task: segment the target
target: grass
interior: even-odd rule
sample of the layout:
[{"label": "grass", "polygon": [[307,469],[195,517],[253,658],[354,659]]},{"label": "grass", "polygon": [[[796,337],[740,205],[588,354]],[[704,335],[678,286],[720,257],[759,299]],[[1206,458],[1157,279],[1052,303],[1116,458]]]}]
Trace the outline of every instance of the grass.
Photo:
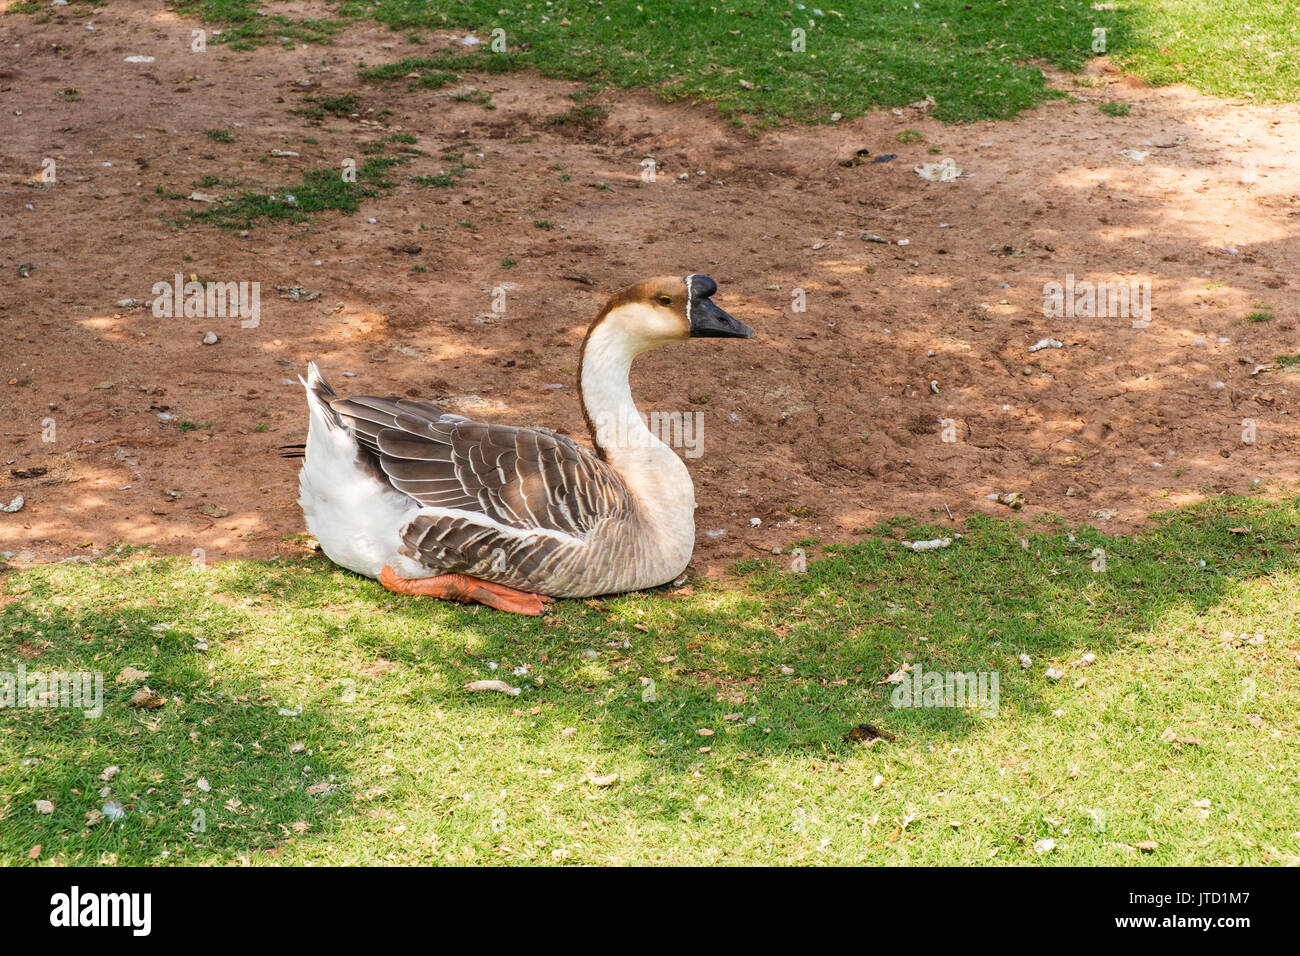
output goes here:
[{"label": "grass", "polygon": [[361,79],[372,82],[388,82],[404,79],[408,80],[408,89],[437,89],[459,80],[459,74],[446,68],[453,62],[446,56],[434,58],[407,58],[376,67],[364,68],[360,71]]},{"label": "grass", "polygon": [[168,0],[168,5],[177,13],[200,17],[206,22],[218,24],[222,29],[221,35],[210,37],[209,43],[224,44],[235,50],[248,50],[267,43],[276,42],[291,49],[297,43],[330,43],[346,22],[340,19],[306,18],[293,18],[278,14],[266,14],[261,9],[261,0]]},{"label": "grass", "polygon": [[1098,109],[1104,114],[1111,117],[1118,117],[1130,115],[1131,110],[1131,105],[1120,101],[1106,101],[1098,104]]},{"label": "grass", "polygon": [[360,101],[356,94],[348,93],[333,97],[318,98],[312,95],[303,96],[304,106],[290,111],[295,114],[316,122],[322,122],[327,115],[344,118],[357,113],[360,107]]},{"label": "grass", "polygon": [[1204,92],[1225,97],[1246,97],[1257,103],[1300,100],[1300,72],[1293,67],[1300,53],[1300,40],[1294,4],[1286,0],[1263,0],[1241,5],[1223,5],[1207,0],[1131,0],[1121,5],[1128,24],[1127,36],[1111,54],[1116,63],[1155,85],[1186,83]]},{"label": "grass", "polygon": [[[710,99],[737,122],[759,125],[782,119],[828,121],[832,111],[850,117],[880,106],[899,106],[934,94],[936,115],[949,121],[1011,115],[1057,94],[1046,88],[1039,70],[1025,61],[1040,59],[1075,68],[1086,58],[1093,25],[1118,25],[1115,14],[1093,12],[1085,5],[1064,4],[1041,10],[991,1],[927,3],[922,8],[897,0],[813,20],[812,8],[773,10],[770,5],[748,0],[716,8],[696,8],[661,0],[623,9],[607,20],[603,9],[564,0],[539,8],[502,18],[499,4],[470,0],[449,9],[411,0],[341,3],[339,16],[369,16],[398,30],[465,28],[484,35],[498,25],[507,31],[508,52],[495,54],[485,45],[463,58],[467,69],[537,68],[542,73],[599,85],[651,88],[666,98]],[[805,53],[794,51],[795,28],[806,33]]]},{"label": "grass", "polygon": [[242,185],[243,181],[238,179],[229,179],[209,174],[193,181],[192,185],[198,189],[207,189],[220,186],[220,187],[233,188]]},{"label": "grass", "polygon": [[421,175],[412,177],[413,181],[418,185],[424,187],[449,188],[459,184],[460,180],[454,176],[447,174],[434,174],[432,175]]},{"label": "grass", "polygon": [[[49,3],[36,2],[38,0],[21,0],[10,5],[7,12],[33,14],[37,13],[48,14]],[[86,6],[97,7],[103,5],[108,0],[71,0],[71,2],[79,6]]]},{"label": "grass", "polygon": [[[599,86],[650,88],[666,98],[705,99],[741,124],[762,125],[783,120],[828,121],[833,111],[849,118],[874,108],[895,107],[933,95],[935,115],[948,122],[1008,117],[1060,94],[1046,86],[1036,60],[1074,71],[1092,56],[1093,29],[1104,28],[1109,56],[1152,83],[1185,82],[1225,96],[1252,95],[1257,101],[1300,98],[1300,74],[1288,68],[1300,51],[1290,0],[1268,0],[1229,12],[1206,0],[1121,0],[1116,10],[1098,11],[1084,1],[1013,5],[997,0],[934,0],[917,6],[907,0],[886,0],[841,16],[829,9],[818,19],[812,7],[776,9],[757,0],[741,0],[715,10],[656,0],[611,15],[581,0],[557,0],[543,9],[531,7],[504,17],[492,0],[466,0],[452,7],[415,0],[347,0],[337,6],[338,18],[373,18],[399,31],[470,29],[484,37],[495,26],[507,30],[508,52],[494,54],[486,44],[459,58],[451,73],[526,68]],[[446,83],[449,60],[444,57],[423,82]],[[254,0],[209,0],[201,6],[248,9]],[[803,31],[804,52],[796,52],[795,29]]]},{"label": "grass", "polygon": [[280,187],[269,191],[248,190],[236,196],[230,196],[208,209],[189,213],[190,220],[229,229],[248,229],[262,222],[282,221],[296,223],[308,220],[313,213],[334,210],[350,215],[359,210],[361,199],[379,196],[381,189],[392,183],[383,176],[385,166],[372,159],[358,167],[356,182],[345,181],[339,170],[328,168],[305,170],[297,186]]},{"label": "grass", "polygon": [[[1296,862],[1300,847],[1289,784],[1298,774],[1300,502],[1225,498],[1162,516],[1139,538],[977,517],[950,548],[915,555],[893,539],[937,537],[939,529],[900,519],[871,530],[859,544],[823,548],[806,541],[807,572],[793,573],[789,554],[747,562],[734,582],[561,605],[544,621],[394,595],[317,557],[267,562],[161,558],[128,548],[97,562],[12,570],[0,578],[0,669],[103,672],[103,717],[55,708],[8,711],[0,727],[0,862],[23,865],[39,843],[41,861],[74,864],[324,863],[827,863],[1248,864]],[[905,661],[929,671],[998,671],[1001,689],[995,717],[953,707],[893,708],[887,677]],[[114,681],[126,666],[150,672],[144,682],[167,701],[156,711],[128,706],[138,682]],[[466,682],[495,676],[522,688],[518,697],[464,691]],[[106,785],[126,819],[87,825]],[[868,746],[845,738],[861,722],[896,735]],[[1033,845],[1049,837],[1056,849],[1040,856]]]},{"label": "grass", "polygon": [[544,120],[544,125],[552,126],[574,130],[592,130],[600,126],[609,112],[607,108],[592,104],[582,104],[571,108]]},{"label": "grass", "polygon": [[[586,82],[593,91],[607,86],[652,89],[667,99],[687,98],[711,101],[738,125],[762,126],[781,121],[828,122],[833,112],[850,117],[935,96],[934,116],[950,122],[1009,117],[1061,94],[1047,87],[1037,62],[1075,71],[1092,55],[1093,29],[1106,30],[1106,52],[1115,63],[1154,84],[1185,82],[1209,93],[1261,102],[1300,100],[1300,42],[1292,0],[1264,0],[1228,8],[1212,0],[1119,0],[1114,10],[1096,10],[1085,0],[1032,4],[990,0],[883,0],[842,14],[830,6],[817,18],[814,7],[741,0],[716,8],[653,0],[609,12],[584,0],[563,0],[506,11],[497,0],[463,0],[453,5],[417,0],[341,0],[328,18],[297,19],[267,10],[262,0],[170,0],[173,9],[222,28],[210,41],[245,50],[262,43],[328,43],[350,20],[373,19],[409,36],[450,29],[473,31],[484,41],[494,27],[506,30],[507,52],[493,52],[485,41],[475,52],[370,67],[370,79],[397,79],[416,71],[412,86],[436,88],[457,80],[459,73],[535,69],[544,74]],[[42,4],[18,3],[10,11],[48,15]]]},{"label": "grass", "polygon": [[491,101],[491,94],[485,91],[474,89],[469,89],[454,94],[451,99],[457,102],[469,102],[483,107],[488,110],[495,110],[496,106]]},{"label": "grass", "polygon": [[[393,168],[409,161],[420,152],[410,145],[417,140],[408,134],[393,134],[380,140],[362,144],[362,151],[368,156],[355,170],[355,177],[345,179],[342,169],[322,168],[303,170],[299,184],[289,186],[271,186],[224,196],[208,209],[188,212],[188,221],[208,224],[231,230],[245,230],[265,222],[283,222],[296,223],[310,220],[313,214],[337,210],[349,215],[359,210],[362,199],[373,198],[396,187],[398,183],[386,174]],[[200,178],[195,184],[210,187],[240,185],[240,180],[225,180],[209,175]],[[178,194],[168,194],[160,184],[157,191],[167,198],[183,198]],[[385,152],[391,145],[400,155],[390,155]]]},{"label": "grass", "polygon": [[478,149],[477,145],[469,141],[463,141],[443,150],[440,155],[442,160],[450,164],[449,168],[433,175],[418,175],[411,178],[420,187],[449,188],[460,184],[464,175],[476,167],[464,161],[465,151],[471,149]]}]

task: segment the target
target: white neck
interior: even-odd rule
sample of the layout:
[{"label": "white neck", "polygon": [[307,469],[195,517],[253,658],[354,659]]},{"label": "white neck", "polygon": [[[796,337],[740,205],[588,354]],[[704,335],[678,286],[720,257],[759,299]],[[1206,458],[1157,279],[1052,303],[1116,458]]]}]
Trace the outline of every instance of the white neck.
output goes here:
[{"label": "white neck", "polygon": [[626,306],[608,315],[589,335],[584,349],[579,384],[581,399],[593,432],[593,441],[605,460],[621,474],[635,492],[647,499],[682,498],[685,482],[685,498],[694,502],[689,473],[680,458],[647,427],[633,401],[629,380],[630,366],[637,355],[661,343],[633,336],[625,330],[624,317],[616,313],[637,307]]}]

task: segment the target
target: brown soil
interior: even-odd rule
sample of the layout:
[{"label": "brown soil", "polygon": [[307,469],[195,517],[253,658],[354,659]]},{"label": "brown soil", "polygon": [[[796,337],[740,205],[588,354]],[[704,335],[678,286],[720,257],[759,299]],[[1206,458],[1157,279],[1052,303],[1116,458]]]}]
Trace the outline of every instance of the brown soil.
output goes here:
[{"label": "brown soil", "polygon": [[[805,537],[844,541],[881,516],[912,512],[949,527],[975,512],[1009,513],[986,495],[1021,491],[1027,517],[1052,512],[1083,522],[1100,509],[1118,509],[1101,527],[1130,530],[1153,512],[1221,491],[1282,491],[1296,480],[1293,374],[1255,367],[1298,350],[1295,263],[1300,260],[1297,107],[1264,108],[1127,82],[1097,63],[1091,88],[1054,77],[1084,101],[1049,105],[1016,121],[945,127],[915,109],[753,135],[731,129],[706,106],[666,105],[645,94],[601,95],[609,116],[589,129],[547,125],[578,87],[523,74],[464,78],[492,95],[496,110],[451,98],[461,87],[419,92],[360,83],[356,68],[422,52],[395,33],[360,25],[329,46],[189,53],[190,22],[132,0],[93,12],[60,7],[47,24],[25,16],[0,20],[0,363],[0,505],[23,493],[25,509],[0,518],[0,548],[25,563],[99,552],[118,542],[154,545],[161,553],[264,557],[300,547],[295,464],[276,457],[275,446],[303,440],[306,408],[295,377],[313,357],[340,391],[416,395],[483,418],[583,432],[572,379],[585,326],[611,291],[651,275],[708,272],[719,281],[718,303],[759,330],[756,342],[696,341],[641,358],[632,383],[643,408],[705,413],[704,456],[695,460],[699,572]],[[202,175],[291,184],[300,169],[335,166],[384,134],[413,133],[424,155],[394,172],[403,184],[351,216],[323,213],[310,226],[269,224],[243,234],[165,224],[202,205],[155,192],[190,194]],[[147,308],[115,308],[178,273],[262,284],[261,326],[243,330],[236,319],[155,319]],[[1042,286],[1070,275],[1092,281],[1150,279],[1154,309],[1150,327],[1135,330],[1129,317],[1045,319]],[[452,189],[420,188],[405,178],[445,169],[440,151],[469,138],[474,168]],[[359,94],[360,114],[316,124],[292,113],[304,95]],[[949,156],[966,174],[952,183],[924,182],[912,167]],[[54,188],[31,186],[45,156],[57,162]],[[1112,98],[1132,104],[1131,116],[1109,119],[1095,104]],[[505,316],[491,314],[491,289],[510,282]],[[273,287],[306,286],[322,298],[291,302]],[[660,162],[657,183],[638,185],[645,155]],[[204,129],[232,128],[235,144],[210,142]],[[1050,336],[1065,346],[1029,354],[1026,347]],[[793,289],[806,290],[807,312],[791,311]],[[923,143],[897,142],[904,127],[923,131]],[[860,147],[871,151],[864,164],[840,165]],[[1256,422],[1257,441],[1242,442],[1243,420]],[[42,441],[42,420],[54,419],[56,441]],[[1150,152],[1142,164],[1118,154],[1124,148]],[[952,419],[956,441],[943,442],[941,419]],[[269,158],[272,149],[297,150],[302,158]],[[1270,321],[1246,320],[1264,304]],[[212,426],[182,432],[181,419]]]}]

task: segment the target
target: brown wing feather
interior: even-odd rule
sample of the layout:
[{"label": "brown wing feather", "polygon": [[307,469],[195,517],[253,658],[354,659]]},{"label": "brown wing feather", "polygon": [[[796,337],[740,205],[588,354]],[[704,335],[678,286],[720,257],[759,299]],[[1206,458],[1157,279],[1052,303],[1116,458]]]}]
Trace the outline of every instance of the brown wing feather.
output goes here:
[{"label": "brown wing feather", "polygon": [[602,521],[630,511],[630,494],[620,477],[593,453],[564,436],[542,430],[478,422],[447,413],[432,404],[401,399],[364,396],[330,401],[361,444],[377,458],[391,485],[426,507],[461,510],[483,515],[494,522],[521,530],[542,529],[583,538]]}]

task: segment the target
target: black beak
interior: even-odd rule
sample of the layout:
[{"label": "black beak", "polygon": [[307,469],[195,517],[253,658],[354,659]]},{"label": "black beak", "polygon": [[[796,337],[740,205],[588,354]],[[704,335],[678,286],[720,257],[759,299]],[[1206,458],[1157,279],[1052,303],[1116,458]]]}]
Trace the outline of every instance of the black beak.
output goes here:
[{"label": "black beak", "polygon": [[716,305],[707,297],[701,296],[692,300],[689,308],[691,337],[722,337],[753,338],[755,334],[753,329],[738,320]]}]

